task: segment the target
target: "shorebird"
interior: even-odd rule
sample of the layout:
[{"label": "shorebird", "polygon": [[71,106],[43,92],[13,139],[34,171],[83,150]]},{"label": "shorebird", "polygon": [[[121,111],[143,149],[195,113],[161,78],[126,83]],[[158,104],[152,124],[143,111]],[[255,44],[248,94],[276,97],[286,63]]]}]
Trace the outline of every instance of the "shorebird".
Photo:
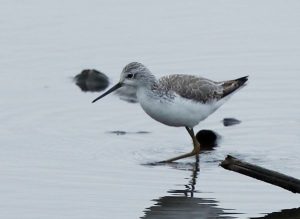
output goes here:
[{"label": "shorebird", "polygon": [[205,119],[219,108],[224,103],[225,103],[232,94],[244,85],[248,78],[247,76],[232,80],[217,82],[202,77],[183,74],[175,74],[162,77],[158,80],[156,78],[147,67],[140,63],[136,62],[132,62],[125,66],[121,73],[119,82],[97,98],[93,100],[93,103],[114,91],[122,87],[128,88],[136,90],[137,99],[143,109],[150,117],[159,122],[169,126],[178,127],[185,127],[191,138],[193,143],[193,150],[189,153],[184,154],[164,161],[162,162],[171,162],[180,159],[199,154],[201,147],[194,134],[194,127],[201,121]]}]

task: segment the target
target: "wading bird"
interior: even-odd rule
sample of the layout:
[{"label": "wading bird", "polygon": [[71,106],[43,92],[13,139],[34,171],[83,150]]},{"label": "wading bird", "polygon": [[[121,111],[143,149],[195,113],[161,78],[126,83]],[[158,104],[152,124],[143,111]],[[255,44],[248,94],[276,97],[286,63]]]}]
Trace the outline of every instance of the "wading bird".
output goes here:
[{"label": "wading bird", "polygon": [[167,75],[157,80],[150,70],[142,64],[137,62],[132,62],[125,66],[121,73],[120,80],[118,83],[93,101],[94,102],[102,98],[112,92],[122,87],[135,88],[137,99],[144,111],[152,118],[157,121],[169,126],[180,127],[185,127],[192,139],[193,143],[193,150],[189,153],[163,161],[170,162],[180,159],[199,154],[201,146],[195,136],[193,128],[201,121],[205,119],[214,112],[236,91],[243,86],[248,79],[248,75],[237,79],[219,82],[215,82],[205,78],[191,75],[181,74]]}]

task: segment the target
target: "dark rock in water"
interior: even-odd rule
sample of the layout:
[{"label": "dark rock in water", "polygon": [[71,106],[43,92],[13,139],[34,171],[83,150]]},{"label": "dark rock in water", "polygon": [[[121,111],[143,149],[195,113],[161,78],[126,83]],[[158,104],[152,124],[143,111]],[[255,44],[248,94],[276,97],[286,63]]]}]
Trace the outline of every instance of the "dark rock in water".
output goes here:
[{"label": "dark rock in water", "polygon": [[223,125],[226,126],[230,126],[239,124],[242,122],[240,120],[233,118],[224,118],[223,121]]},{"label": "dark rock in water", "polygon": [[201,146],[201,150],[212,150],[217,146],[218,140],[221,137],[218,134],[210,130],[200,130],[196,135],[196,137]]},{"label": "dark rock in water", "polygon": [[109,131],[109,133],[119,135],[124,135],[128,133],[126,131],[122,131],[116,130],[118,131]]},{"label": "dark rock in water", "polygon": [[138,134],[149,134],[151,132],[145,131],[138,131],[134,133]]},{"label": "dark rock in water", "polygon": [[80,87],[82,91],[88,92],[86,91],[95,92],[104,90],[108,87],[109,83],[109,80],[107,76],[105,74],[98,71],[94,69],[87,69],[85,70],[84,70],[79,74],[74,77],[74,82],[75,80],[76,85]]},{"label": "dark rock in water", "polygon": [[115,131],[109,131],[108,133],[119,135],[132,134],[148,134],[151,132],[144,131],[130,132],[123,131],[117,130]]}]

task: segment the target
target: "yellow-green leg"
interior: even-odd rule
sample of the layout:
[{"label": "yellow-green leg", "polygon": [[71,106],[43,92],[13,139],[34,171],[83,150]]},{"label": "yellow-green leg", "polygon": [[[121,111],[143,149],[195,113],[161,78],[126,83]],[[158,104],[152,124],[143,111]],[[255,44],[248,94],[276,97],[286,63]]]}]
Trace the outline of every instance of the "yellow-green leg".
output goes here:
[{"label": "yellow-green leg", "polygon": [[161,161],[161,163],[166,163],[175,161],[181,159],[196,155],[198,155],[200,152],[200,145],[198,141],[195,136],[193,128],[185,127],[192,139],[193,143],[193,147],[194,147],[192,151],[188,153],[172,158],[164,161]]}]

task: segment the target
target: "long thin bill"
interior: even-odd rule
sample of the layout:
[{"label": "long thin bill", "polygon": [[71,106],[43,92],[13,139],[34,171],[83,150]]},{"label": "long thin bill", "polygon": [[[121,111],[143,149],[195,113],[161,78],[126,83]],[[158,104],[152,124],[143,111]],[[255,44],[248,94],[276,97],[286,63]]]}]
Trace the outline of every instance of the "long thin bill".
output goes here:
[{"label": "long thin bill", "polygon": [[122,83],[118,82],[120,83],[118,83],[111,88],[103,94],[98,97],[91,102],[93,103],[107,95],[112,92],[120,88],[121,86],[122,88]]}]

